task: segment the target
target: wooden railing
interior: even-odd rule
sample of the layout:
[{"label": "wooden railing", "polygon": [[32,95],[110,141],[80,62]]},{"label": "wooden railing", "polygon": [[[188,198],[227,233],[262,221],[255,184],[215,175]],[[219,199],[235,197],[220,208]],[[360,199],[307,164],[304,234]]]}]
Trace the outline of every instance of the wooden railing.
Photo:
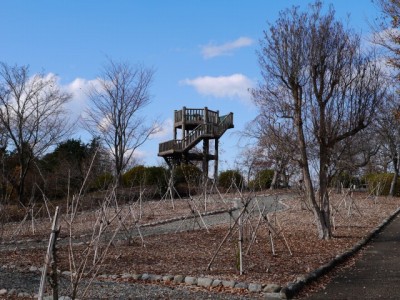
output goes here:
[{"label": "wooden railing", "polygon": [[233,127],[233,113],[229,113],[228,115],[222,116],[220,117],[220,121],[218,125],[218,135],[220,136],[228,129]]},{"label": "wooden railing", "polygon": [[193,123],[197,122],[197,123],[201,122],[208,123],[218,124],[219,118],[219,113],[218,112],[207,109],[201,109],[183,108],[185,109],[175,111],[174,118],[175,123],[179,123],[184,121],[188,123]]},{"label": "wooden railing", "polygon": [[219,122],[219,113],[211,110],[208,110],[207,123],[211,123],[217,125]]},{"label": "wooden railing", "polygon": [[[200,140],[206,137],[220,137],[228,129],[233,127],[233,113],[224,116],[218,117],[218,112],[208,111],[208,116],[211,117],[212,122],[200,124],[193,130],[183,139],[179,140],[172,140],[159,144],[159,153],[163,153],[169,151],[176,151],[178,152],[187,151],[194,147]],[[188,109],[191,113],[186,116],[193,116],[192,111],[197,111]],[[178,114],[183,111],[175,111],[175,118]]]},{"label": "wooden railing", "polygon": [[193,147],[197,144],[197,142],[207,135],[211,135],[213,132],[213,124],[200,124],[193,130],[184,139],[178,140],[172,140],[159,144],[159,153],[160,153],[172,150],[175,151],[183,151]]},{"label": "wooden railing", "polygon": [[182,121],[182,117],[183,111],[181,110],[177,110],[176,112],[175,110],[174,119],[175,123],[180,122]]}]

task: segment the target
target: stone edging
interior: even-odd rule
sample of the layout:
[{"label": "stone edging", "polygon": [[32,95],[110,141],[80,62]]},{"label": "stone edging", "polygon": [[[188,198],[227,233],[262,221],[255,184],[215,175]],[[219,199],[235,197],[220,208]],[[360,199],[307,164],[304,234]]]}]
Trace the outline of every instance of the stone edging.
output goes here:
[{"label": "stone edging", "polygon": [[343,262],[355,254],[383,229],[386,225],[390,223],[400,212],[400,206],[394,213],[385,219],[372,231],[363,239],[357,243],[349,250],[337,256],[329,262],[321,266],[313,271],[302,277],[298,277],[296,281],[289,283],[287,286],[283,287],[280,293],[282,299],[290,299],[296,295],[302,289],[308,284],[316,280],[327,273],[335,267]]},{"label": "stone edging", "polygon": [[[159,283],[164,283],[183,284],[187,286],[196,286],[205,288],[216,287],[220,287],[218,286],[229,288],[242,289],[246,290],[250,293],[262,293],[270,299],[281,299],[280,294],[281,286],[276,284],[269,284],[249,283],[230,280],[222,280],[209,277],[199,277],[179,275],[158,275],[143,273],[145,274],[133,274],[126,273],[119,275],[111,275],[103,274],[97,276],[97,279],[104,280],[113,280],[120,279]],[[62,275],[70,275],[70,273],[64,274]]]},{"label": "stone edging", "polygon": [[[281,299],[280,292],[282,288],[280,285],[274,284],[269,284],[249,283],[230,280],[222,280],[209,277],[198,277],[179,275],[158,275],[143,273],[145,274],[131,274],[125,273],[120,275],[110,274],[102,274],[95,277],[99,280],[114,280],[119,279],[141,281],[151,283],[172,283],[178,285],[180,284],[188,286],[194,286],[206,288],[215,287],[222,287],[248,290],[249,293],[263,293],[267,299]],[[0,286],[0,297],[5,296],[9,297],[12,296],[20,298],[27,297],[38,298],[37,294],[31,294],[13,289],[8,290]],[[28,269],[23,269],[19,268],[14,265],[8,266],[0,266],[0,269],[16,269],[20,271],[27,271],[40,273],[43,268],[32,266]],[[65,277],[70,277],[75,275],[68,271],[64,271],[59,274]],[[69,299],[67,296],[62,299]]]}]

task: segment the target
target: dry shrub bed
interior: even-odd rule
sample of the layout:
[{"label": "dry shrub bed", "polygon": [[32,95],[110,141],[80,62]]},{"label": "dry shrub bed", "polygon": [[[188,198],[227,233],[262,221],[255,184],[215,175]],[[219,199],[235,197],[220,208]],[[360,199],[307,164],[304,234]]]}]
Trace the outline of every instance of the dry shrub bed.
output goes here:
[{"label": "dry shrub bed", "polygon": [[[186,199],[167,199],[156,201],[145,201],[122,205],[115,207],[114,202],[113,195],[109,195],[107,199],[110,201],[109,205],[103,208],[91,209],[85,210],[77,213],[73,221],[73,233],[75,237],[89,233],[95,224],[100,214],[106,215],[106,219],[111,220],[117,214],[124,219],[124,225],[129,227],[135,224],[140,225],[166,220],[182,216],[190,216],[196,208],[202,213],[217,210],[227,210],[232,208],[232,202],[228,201],[217,201],[213,198],[205,203],[200,199],[195,199],[189,203]],[[48,218],[32,218],[28,210],[28,218],[22,222],[11,222],[0,225],[0,240],[8,242],[16,239],[20,240],[29,239],[39,239],[48,237],[51,224],[51,218],[56,208],[49,203],[48,206]],[[71,219],[71,214],[66,214],[67,208],[61,206],[61,221],[60,223],[62,230],[61,234],[65,236],[67,230]],[[120,224],[115,220],[109,224],[111,230],[115,229]]]},{"label": "dry shrub bed", "polygon": [[[372,200],[366,200],[364,195],[360,195],[354,200],[361,213],[355,212],[347,216],[348,209],[343,204],[340,208],[340,212],[343,217],[336,215],[336,228],[334,232],[335,238],[328,241],[322,241],[318,239],[312,215],[309,211],[302,209],[298,200],[292,200],[285,202],[290,206],[288,210],[274,214],[270,219],[272,224],[276,216],[293,255],[290,255],[281,234],[273,239],[276,255],[272,255],[271,246],[266,226],[257,231],[257,239],[250,249],[250,253],[244,256],[244,266],[245,274],[240,277],[237,268],[238,249],[237,244],[238,234],[235,234],[229,242],[225,243],[212,266],[210,271],[205,271],[209,262],[228,229],[227,225],[212,229],[208,234],[206,230],[145,238],[146,248],[139,246],[122,246],[112,249],[105,266],[112,273],[139,273],[201,275],[224,279],[234,278],[242,281],[285,284],[331,260],[332,258],[350,248],[396,209],[398,205],[397,199],[387,198],[380,198],[375,205]],[[337,204],[342,199],[336,196],[333,202]],[[249,244],[244,240],[244,249]],[[276,223],[273,228],[280,229]]]},{"label": "dry shrub bed", "polygon": [[[273,227],[282,233],[273,238],[276,255],[272,255],[271,244],[266,226],[261,226],[257,232],[257,237],[248,254],[244,255],[244,268],[245,274],[240,276],[237,268],[238,264],[238,236],[237,232],[223,245],[209,271],[205,270],[221,241],[227,232],[230,224],[222,224],[207,231],[203,230],[145,237],[145,247],[142,246],[139,240],[132,244],[119,242],[110,248],[107,256],[99,273],[110,274],[135,273],[166,274],[178,274],[198,276],[211,276],[215,278],[264,283],[275,283],[283,285],[331,260],[332,258],[348,249],[365,236],[385,218],[392,214],[398,206],[398,198],[381,197],[372,199],[361,193],[345,200],[342,195],[332,195],[332,205],[334,209],[334,238],[328,241],[322,241],[318,239],[312,213],[304,207],[299,199],[292,199],[284,201],[288,209],[275,213],[270,213],[269,218]],[[0,255],[0,264],[33,265],[42,265],[45,250],[29,251],[18,250]],[[161,209],[164,218],[175,216],[179,213],[187,213],[185,205],[175,202],[175,210]],[[60,260],[60,269],[68,270],[69,266],[67,249],[61,248],[58,252]],[[245,250],[249,243],[250,223],[246,223],[244,245]],[[255,215],[251,222],[254,229],[260,216]],[[282,232],[288,243],[292,256],[284,242]],[[156,210],[152,208],[154,218]],[[84,250],[85,246],[77,246]]]}]

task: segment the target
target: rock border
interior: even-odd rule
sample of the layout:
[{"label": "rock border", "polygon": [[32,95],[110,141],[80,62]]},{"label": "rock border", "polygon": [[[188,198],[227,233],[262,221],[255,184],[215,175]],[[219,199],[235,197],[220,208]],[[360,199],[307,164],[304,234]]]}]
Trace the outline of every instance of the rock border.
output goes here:
[{"label": "rock border", "polygon": [[[160,275],[144,273],[142,274],[124,273],[122,274],[101,274],[96,276],[97,280],[113,281],[119,279],[139,281],[147,283],[165,283],[189,286],[195,286],[203,288],[222,287],[246,290],[251,294],[263,294],[268,300],[281,299],[280,293],[282,289],[282,286],[272,283],[266,284],[254,283],[250,283],[232,280],[223,280],[210,277],[199,277],[180,275]],[[8,297],[13,296],[18,298],[29,297],[36,299],[39,297],[37,293],[32,294],[14,289],[8,290],[0,286],[0,297],[4,296]],[[28,269],[24,268],[19,268],[14,265],[5,265],[0,267],[0,269],[16,269],[20,271],[24,271],[35,272],[39,274],[42,272],[42,267],[30,266]],[[60,275],[66,277],[74,276],[75,275],[68,271],[59,271]],[[65,296],[61,299],[70,299],[69,297]]]},{"label": "rock border", "polygon": [[[210,277],[199,277],[180,275],[182,274],[174,275],[158,275],[145,273],[143,274],[137,274],[125,273],[118,275],[102,274],[97,276],[97,279],[102,280],[115,280],[119,278],[121,279],[157,283],[170,283],[178,285],[195,286],[204,288],[219,287],[223,287],[246,290],[251,294],[256,293],[262,293],[273,299],[281,299],[280,296],[281,286],[273,283],[267,284],[253,283],[231,280],[223,280]],[[71,274],[63,272],[62,275]]]}]

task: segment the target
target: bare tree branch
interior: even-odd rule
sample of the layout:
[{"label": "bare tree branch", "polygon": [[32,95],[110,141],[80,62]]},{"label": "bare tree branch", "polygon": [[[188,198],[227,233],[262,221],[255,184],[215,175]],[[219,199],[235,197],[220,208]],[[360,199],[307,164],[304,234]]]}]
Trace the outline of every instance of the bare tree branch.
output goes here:
[{"label": "bare tree branch", "polygon": [[[263,80],[253,92],[253,97],[260,110],[260,114],[256,122],[268,132],[267,139],[277,138],[282,146],[286,139],[287,149],[292,148],[291,156],[293,160],[297,160],[302,171],[307,200],[313,209],[320,238],[327,239],[331,238],[330,210],[328,189],[330,182],[330,174],[335,167],[334,153],[338,144],[354,136],[367,127],[373,119],[375,110],[385,93],[382,72],[377,65],[374,53],[366,53],[362,51],[359,35],[344,27],[342,23],[335,20],[335,13],[331,5],[324,14],[321,2],[317,1],[305,12],[301,12],[297,6],[281,12],[275,24],[271,26],[269,32],[264,32],[264,39],[260,43],[259,61]],[[316,168],[316,175],[310,166],[314,163]],[[312,177],[318,177],[316,186]],[[320,194],[314,193],[317,187]]]},{"label": "bare tree branch", "polygon": [[150,135],[155,133],[158,129],[154,124],[146,124],[144,117],[140,115],[141,110],[151,102],[149,91],[153,77],[154,71],[140,66],[133,67],[126,63],[119,63],[109,60],[103,71],[102,75],[98,80],[98,85],[94,85],[89,92],[89,96],[91,101],[91,106],[86,111],[86,116],[84,122],[85,127],[95,136],[100,136],[112,153],[114,160],[116,175],[119,177],[131,160],[136,149],[146,142]]},{"label": "bare tree branch", "polygon": [[54,76],[46,76],[42,74],[37,74],[32,77],[29,76],[29,68],[26,66],[10,66],[4,63],[0,63],[0,126],[3,132],[7,135],[9,141],[8,150],[15,152],[18,157],[19,165],[19,174],[17,182],[11,182],[17,185],[19,200],[22,204],[26,202],[24,195],[24,184],[27,173],[31,165],[32,160],[40,156],[51,146],[57,143],[64,137],[70,133],[72,128],[68,121],[64,105],[70,100],[71,95],[61,91]]}]

